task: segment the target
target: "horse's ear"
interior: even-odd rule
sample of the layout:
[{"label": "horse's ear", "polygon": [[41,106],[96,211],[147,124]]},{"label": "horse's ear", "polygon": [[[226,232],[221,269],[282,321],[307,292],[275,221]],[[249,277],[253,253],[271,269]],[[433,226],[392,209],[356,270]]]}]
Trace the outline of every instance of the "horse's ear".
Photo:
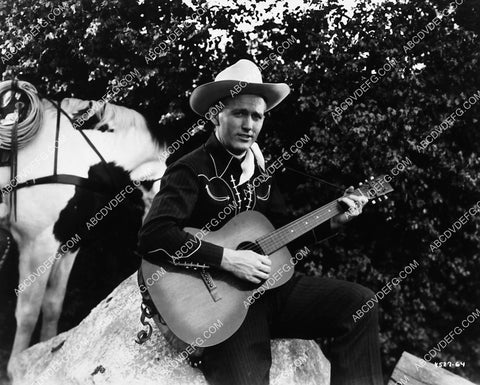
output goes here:
[{"label": "horse's ear", "polygon": [[[108,125],[103,125],[100,127],[96,127],[101,120],[103,116],[105,109],[105,103],[98,107],[98,103],[94,103],[91,101],[89,101],[89,105],[86,108],[79,110],[73,114],[73,121],[82,119],[83,121],[83,123],[80,128],[83,130],[88,129],[96,129],[102,131],[109,131]],[[92,115],[86,120],[83,119],[89,116]],[[92,114],[92,110],[95,112]]]}]

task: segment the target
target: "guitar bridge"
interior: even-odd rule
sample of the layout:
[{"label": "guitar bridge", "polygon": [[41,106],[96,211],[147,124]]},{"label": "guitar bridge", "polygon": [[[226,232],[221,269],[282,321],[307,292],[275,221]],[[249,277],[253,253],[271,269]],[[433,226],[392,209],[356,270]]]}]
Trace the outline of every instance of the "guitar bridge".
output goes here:
[{"label": "guitar bridge", "polygon": [[222,299],[218,291],[218,289],[213,280],[210,273],[208,272],[204,269],[202,269],[200,273],[203,280],[214,302],[218,302]]}]

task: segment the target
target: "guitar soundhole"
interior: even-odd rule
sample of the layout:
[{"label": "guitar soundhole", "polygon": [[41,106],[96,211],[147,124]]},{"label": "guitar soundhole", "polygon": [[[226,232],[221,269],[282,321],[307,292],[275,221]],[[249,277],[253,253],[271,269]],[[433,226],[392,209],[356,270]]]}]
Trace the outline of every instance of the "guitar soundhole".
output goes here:
[{"label": "guitar soundhole", "polygon": [[243,242],[238,245],[237,250],[251,250],[259,254],[265,255],[264,251],[263,251],[259,245],[253,242]]}]

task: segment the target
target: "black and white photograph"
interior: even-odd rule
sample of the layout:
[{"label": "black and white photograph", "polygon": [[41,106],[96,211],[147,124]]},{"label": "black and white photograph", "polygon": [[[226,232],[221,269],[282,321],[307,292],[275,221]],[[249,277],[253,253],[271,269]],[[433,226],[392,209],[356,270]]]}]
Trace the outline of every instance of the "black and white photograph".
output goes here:
[{"label": "black and white photograph", "polygon": [[0,0],[0,385],[480,385],[480,29],[480,0]]}]

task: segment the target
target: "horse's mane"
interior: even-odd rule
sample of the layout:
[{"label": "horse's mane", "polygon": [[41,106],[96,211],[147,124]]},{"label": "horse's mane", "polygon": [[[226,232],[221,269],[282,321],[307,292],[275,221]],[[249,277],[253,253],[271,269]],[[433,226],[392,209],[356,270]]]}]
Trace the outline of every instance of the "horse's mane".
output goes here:
[{"label": "horse's mane", "polygon": [[124,130],[131,127],[135,127],[135,129],[143,128],[148,131],[148,126],[145,118],[141,114],[134,110],[129,108],[109,103],[106,103],[103,108],[96,112],[96,113],[99,118],[99,122],[95,125],[94,129],[98,129],[104,125],[112,125],[114,129]]}]

